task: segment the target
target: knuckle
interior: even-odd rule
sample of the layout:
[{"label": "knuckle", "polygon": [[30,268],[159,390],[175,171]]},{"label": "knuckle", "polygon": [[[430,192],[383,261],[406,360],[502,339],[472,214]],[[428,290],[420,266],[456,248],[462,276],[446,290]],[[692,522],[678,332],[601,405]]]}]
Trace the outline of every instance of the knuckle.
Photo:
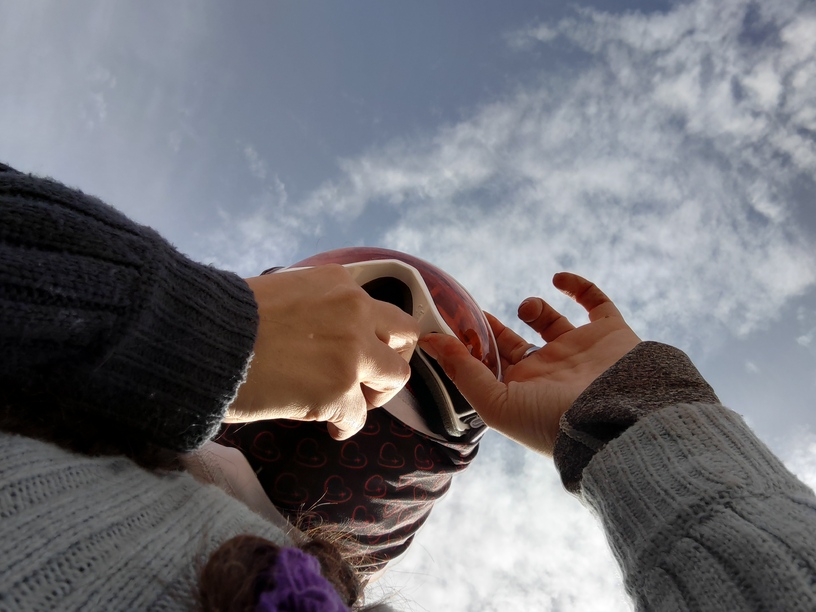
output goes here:
[{"label": "knuckle", "polygon": [[410,364],[402,359],[400,359],[401,377],[402,377],[403,385],[409,381],[411,374],[411,369]]},{"label": "knuckle", "polygon": [[517,354],[522,354],[528,349],[530,345],[527,341],[522,338],[518,338],[513,347],[509,352],[514,355]]},{"label": "knuckle", "polygon": [[333,416],[327,420],[335,420],[339,414],[337,404],[343,404],[359,384],[356,373],[344,360],[336,359],[324,362],[323,374],[315,384],[313,391],[314,405],[326,413]]},{"label": "knuckle", "polygon": [[579,297],[584,298],[591,295],[598,290],[594,283],[590,282],[580,291]]},{"label": "knuckle", "polygon": [[440,358],[438,361],[446,375],[452,380],[456,380],[455,352],[449,348],[444,348],[440,353]]},{"label": "knuckle", "polygon": [[391,386],[391,390],[397,391],[403,387],[407,383],[410,378],[411,370],[409,363],[404,360],[400,357],[399,359],[394,361],[394,365],[390,372],[388,373],[394,384]]},{"label": "knuckle", "polygon": [[[419,322],[411,315],[394,306],[391,310],[397,323],[398,323],[401,335],[410,340],[416,341],[420,334],[421,328]],[[387,304],[387,306],[392,306],[391,304]]]},{"label": "knuckle", "polygon": [[364,398],[348,398],[343,407],[335,422],[350,435],[361,429],[365,424],[367,413],[367,404]]},{"label": "knuckle", "polygon": [[335,297],[342,306],[344,312],[349,316],[355,319],[365,317],[369,317],[371,309],[371,299],[358,285],[345,285],[337,288],[335,292]]},{"label": "knuckle", "polygon": [[367,312],[371,309],[372,299],[362,288],[355,286],[348,289],[348,298],[350,307],[354,309],[355,312]]},{"label": "knuckle", "polygon": [[314,269],[319,273],[324,275],[328,278],[340,281],[350,279],[350,274],[342,265],[334,263],[322,265]]}]

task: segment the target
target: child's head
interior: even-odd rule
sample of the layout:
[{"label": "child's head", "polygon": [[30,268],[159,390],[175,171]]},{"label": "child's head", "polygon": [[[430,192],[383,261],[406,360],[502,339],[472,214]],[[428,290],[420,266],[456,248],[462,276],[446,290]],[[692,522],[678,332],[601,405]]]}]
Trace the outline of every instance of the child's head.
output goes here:
[{"label": "child's head", "polygon": [[200,575],[199,605],[205,612],[253,610],[259,609],[264,599],[296,598],[301,591],[308,590],[309,598],[322,597],[325,603],[321,610],[341,611],[357,602],[362,592],[361,584],[355,573],[332,544],[315,538],[296,549],[282,548],[262,538],[249,535],[241,535],[227,541],[211,555]]}]

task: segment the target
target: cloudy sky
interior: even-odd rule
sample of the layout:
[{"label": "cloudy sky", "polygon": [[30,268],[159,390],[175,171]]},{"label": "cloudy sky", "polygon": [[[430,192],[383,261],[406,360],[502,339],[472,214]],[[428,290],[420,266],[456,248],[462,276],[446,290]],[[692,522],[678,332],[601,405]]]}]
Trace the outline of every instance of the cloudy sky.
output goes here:
[{"label": "cloudy sky", "polygon": [[[561,269],[591,277],[614,298],[641,337],[668,342],[687,350],[726,404],[744,415],[760,435],[804,480],[816,485],[816,23],[813,2],[728,0],[656,1],[457,0],[384,3],[375,0],[217,3],[213,0],[121,2],[3,0],[0,11],[0,159],[22,170],[46,174],[98,195],[141,222],[154,226],[189,256],[248,275],[341,245],[377,245],[412,252],[453,273],[486,308],[509,322],[523,297],[542,294],[580,321],[580,312],[552,293],[548,279]],[[475,467],[461,477],[384,587],[403,610],[573,610],[625,610],[630,608],[602,533],[576,500],[562,492],[550,463],[489,434]]]}]

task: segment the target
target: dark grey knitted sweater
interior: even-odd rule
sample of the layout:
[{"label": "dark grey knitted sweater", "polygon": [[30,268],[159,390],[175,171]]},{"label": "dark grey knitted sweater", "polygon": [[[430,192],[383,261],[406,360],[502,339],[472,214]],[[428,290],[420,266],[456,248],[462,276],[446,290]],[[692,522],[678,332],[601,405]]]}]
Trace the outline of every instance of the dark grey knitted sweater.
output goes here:
[{"label": "dark grey knitted sweater", "polygon": [[[0,400],[28,407],[60,405],[64,410],[47,418],[66,416],[65,426],[97,425],[103,422],[137,441],[146,440],[181,452],[198,447],[217,431],[227,406],[243,376],[253,346],[258,312],[249,287],[238,276],[190,261],[149,228],[137,225],[101,201],[51,181],[25,175],[0,165]],[[25,415],[32,420],[42,416],[37,413]]]}]

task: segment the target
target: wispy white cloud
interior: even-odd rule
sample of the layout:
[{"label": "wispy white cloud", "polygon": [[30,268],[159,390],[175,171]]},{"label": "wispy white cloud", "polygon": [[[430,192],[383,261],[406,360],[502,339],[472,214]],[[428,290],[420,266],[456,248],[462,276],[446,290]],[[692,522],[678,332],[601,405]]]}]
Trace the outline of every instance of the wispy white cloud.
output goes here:
[{"label": "wispy white cloud", "polygon": [[267,173],[267,163],[250,143],[243,146],[243,153],[251,174],[256,178],[260,180],[266,179]]},{"label": "wispy white cloud", "polygon": [[594,60],[576,74],[522,87],[503,99],[484,106],[467,119],[413,139],[394,142],[341,163],[342,178],[325,183],[297,205],[297,214],[319,233],[328,219],[364,219],[369,208],[384,206],[400,210],[400,222],[384,230],[382,243],[429,258],[459,277],[487,307],[508,314],[525,295],[544,292],[550,273],[567,267],[586,274],[609,289],[643,334],[689,345],[709,342],[720,328],[741,336],[767,324],[790,298],[809,290],[816,281],[816,253],[792,221],[787,186],[793,179],[816,172],[816,148],[813,135],[816,55],[808,30],[814,18],[797,1],[782,1],[769,8],[742,0],[696,0],[665,13],[612,15],[586,10],[561,23],[536,26],[517,35],[542,42],[577,45]]},{"label": "wispy white cloud", "polygon": [[182,102],[194,79],[202,41],[206,40],[209,3],[193,2],[162,3],[145,10],[139,5],[115,5],[99,0],[78,0],[70,5],[54,0],[33,3],[20,0],[0,3],[0,79],[4,85],[0,101],[0,156],[19,169],[47,174],[99,196],[143,222],[156,222],[171,207],[178,209],[182,181],[177,154],[190,136]]},{"label": "wispy white cloud", "polygon": [[795,439],[790,442],[789,450],[785,457],[785,466],[812,489],[816,491],[816,434],[809,430],[805,430],[798,435]]},{"label": "wispy white cloud", "polygon": [[804,307],[800,307],[797,311],[796,317],[801,331],[796,340],[799,345],[806,348],[812,347],[816,338],[816,310],[810,310]]},{"label": "wispy white cloud", "polygon": [[86,79],[88,89],[82,112],[85,122],[87,128],[92,130],[104,124],[108,116],[108,95],[111,90],[115,89],[117,83],[116,78],[111,72],[101,66],[97,66]]},{"label": "wispy white cloud", "polygon": [[[612,15],[584,9],[562,22],[534,24],[507,35],[511,46],[523,54],[534,45],[570,45],[589,58],[573,72],[542,76],[475,110],[459,122],[372,149],[340,162],[340,177],[295,200],[251,144],[242,147],[243,160],[260,184],[248,216],[223,207],[221,229],[198,240],[196,258],[250,275],[274,264],[287,263],[314,237],[334,231],[338,222],[364,221],[379,207],[399,213],[398,223],[381,229],[379,243],[423,255],[456,275],[487,308],[509,318],[523,296],[545,292],[551,273],[566,268],[588,275],[609,291],[643,335],[688,344],[712,342],[720,328],[744,335],[774,319],[790,299],[816,284],[816,249],[793,223],[787,187],[799,177],[816,175],[816,17],[810,4],[795,1],[691,0],[664,13]],[[141,12],[90,0],[79,9],[56,3],[9,2],[0,7],[0,68],[5,88],[0,100],[0,147],[25,166],[65,176],[135,214],[172,205],[164,186],[178,180],[176,165],[151,146],[151,135],[176,154],[196,138],[186,123],[184,85],[190,85],[202,42],[212,39],[200,2],[173,3]],[[389,581],[398,587],[406,610],[468,610],[629,609],[616,568],[595,520],[560,488],[550,463],[490,435],[475,466],[458,479]],[[816,487],[816,447],[811,437],[793,445],[787,465],[810,485]],[[105,160],[125,158],[134,178],[105,172]],[[813,347],[813,319],[803,319],[800,344]],[[91,130],[77,116],[113,129]],[[102,152],[80,159],[77,150]]]},{"label": "wispy white cloud", "polygon": [[407,557],[393,568],[373,591],[374,599],[382,591],[395,593],[395,604],[405,611],[465,610],[474,611],[537,610],[584,610],[619,611],[632,609],[623,590],[621,578],[603,534],[592,516],[576,499],[564,492],[550,460],[523,450],[491,433],[474,468],[455,480],[450,495],[443,500],[418,536]]},{"label": "wispy white cloud", "polygon": [[514,49],[526,51],[538,43],[552,41],[559,37],[560,33],[559,29],[546,23],[539,23],[516,31],[510,32],[506,35],[506,39],[509,46]]},{"label": "wispy white cloud", "polygon": [[208,263],[237,272],[245,277],[255,276],[265,269],[278,265],[286,265],[291,263],[297,251],[300,239],[309,232],[308,221],[296,215],[289,214],[287,192],[284,184],[276,175],[264,183],[263,189],[250,202],[253,212],[249,214],[235,214],[223,206],[217,210],[221,222],[218,229],[210,231],[199,243],[198,258]]},{"label": "wispy white cloud", "polygon": [[[474,467],[455,479],[450,495],[438,505],[429,521],[417,537],[407,556],[391,569],[381,581],[368,590],[371,602],[388,597],[398,609],[408,612],[444,610],[492,611],[517,610],[594,610],[619,611],[631,609],[618,568],[597,521],[575,498],[566,494],[550,461],[490,434]],[[816,435],[806,431],[784,444],[783,458],[787,467],[811,488],[816,488]]]}]

